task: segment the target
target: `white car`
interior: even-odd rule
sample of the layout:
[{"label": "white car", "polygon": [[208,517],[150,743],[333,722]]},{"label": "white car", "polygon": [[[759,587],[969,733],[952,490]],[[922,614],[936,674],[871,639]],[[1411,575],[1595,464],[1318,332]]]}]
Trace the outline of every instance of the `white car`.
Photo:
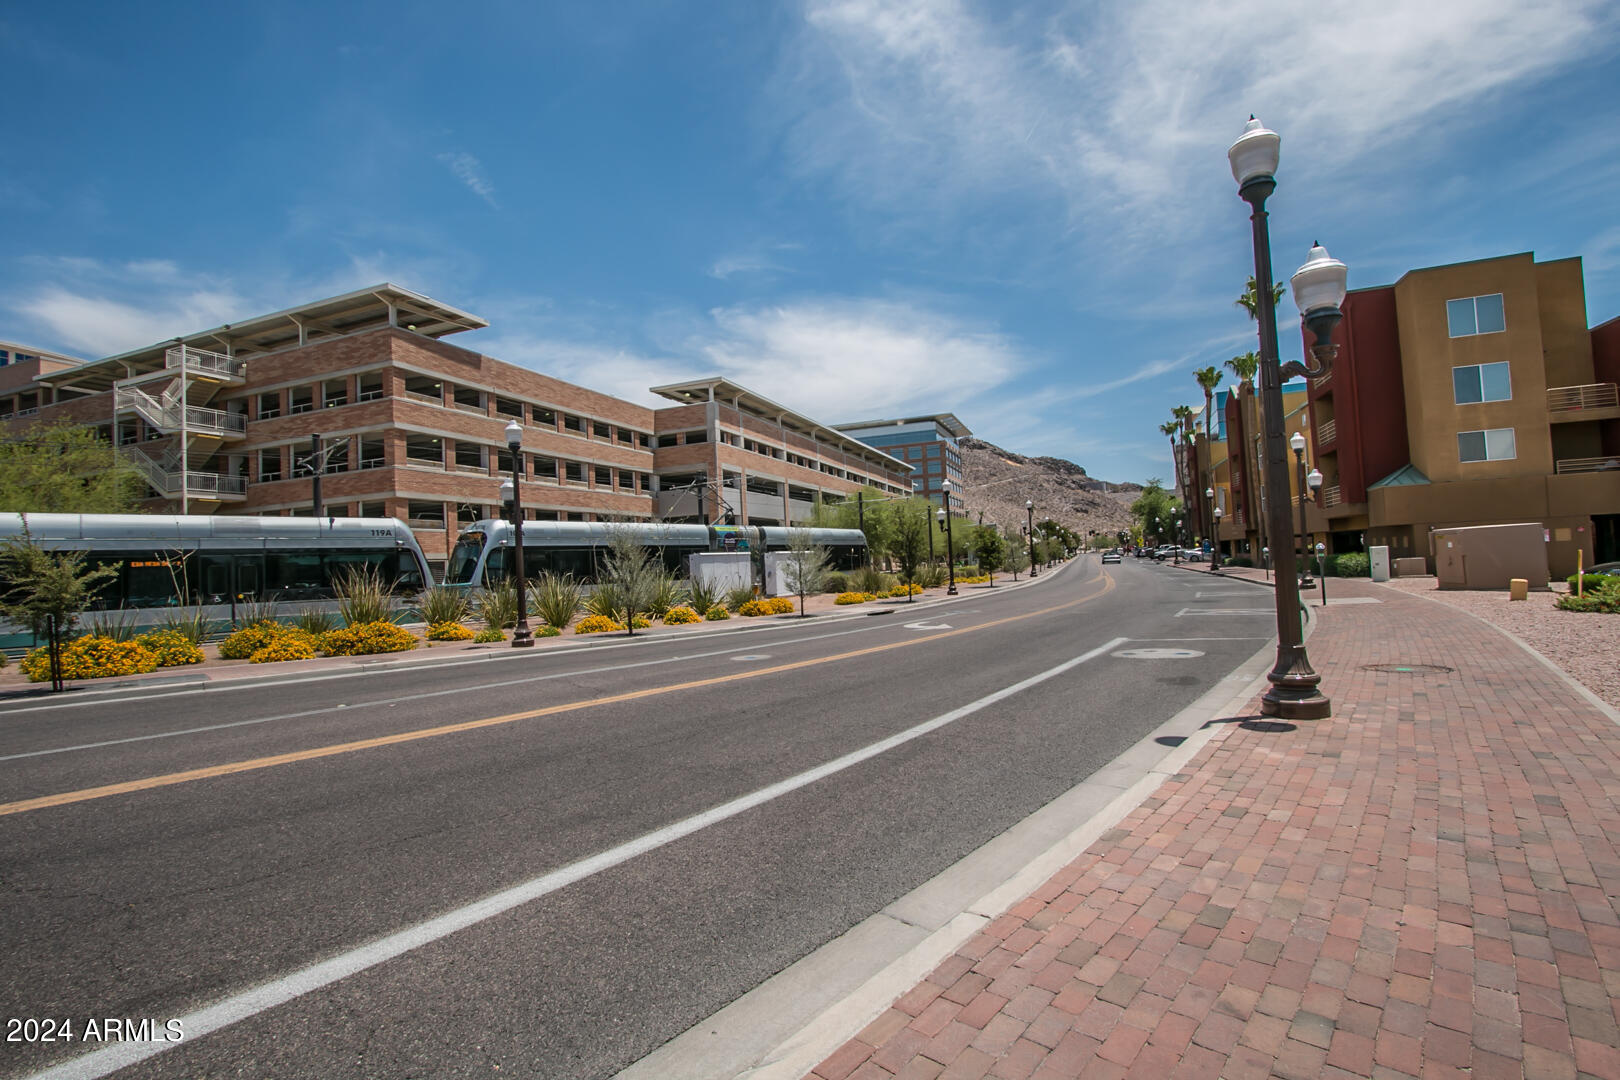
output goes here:
[{"label": "white car", "polygon": [[1101,561],[1103,564],[1114,563],[1122,563],[1122,557],[1121,552],[1117,549],[1111,549],[1106,551],[1102,555]]}]

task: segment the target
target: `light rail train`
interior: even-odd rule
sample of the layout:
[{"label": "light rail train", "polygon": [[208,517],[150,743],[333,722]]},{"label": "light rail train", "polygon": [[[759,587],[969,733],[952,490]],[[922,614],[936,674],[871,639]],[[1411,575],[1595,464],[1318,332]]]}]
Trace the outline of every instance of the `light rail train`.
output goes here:
[{"label": "light rail train", "polygon": [[[668,572],[686,576],[688,555],[704,552],[739,551],[754,553],[788,550],[791,528],[762,526],[714,526],[644,522],[625,523],[525,521],[523,525],[524,574],[531,578],[546,572],[571,575],[586,585],[594,581],[612,529],[627,528],[640,543],[656,552]],[[448,564],[444,584],[474,587],[507,579],[515,570],[512,524],[504,520],[484,519],[461,532]],[[867,546],[862,532],[854,529],[810,529],[812,542],[828,551],[833,570],[852,570],[862,566]]]}]

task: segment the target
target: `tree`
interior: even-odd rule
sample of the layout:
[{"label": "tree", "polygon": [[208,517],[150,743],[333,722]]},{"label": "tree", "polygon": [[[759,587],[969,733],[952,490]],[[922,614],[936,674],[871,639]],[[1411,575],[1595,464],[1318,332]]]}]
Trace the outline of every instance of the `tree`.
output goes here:
[{"label": "tree", "polygon": [[783,576],[789,590],[799,597],[800,617],[805,617],[805,598],[807,593],[819,593],[825,586],[830,572],[829,567],[830,556],[826,549],[814,544],[810,530],[797,527],[789,532],[787,553],[782,563]]},{"label": "tree", "polygon": [[846,496],[840,501],[822,501],[812,512],[811,523],[814,527],[831,528],[861,529],[866,537],[869,557],[875,561],[888,557],[892,549],[896,501],[878,489],[869,487],[862,490],[860,499],[853,494]]},{"label": "tree", "polygon": [[1236,356],[1225,362],[1224,366],[1238,378],[1241,386],[1253,389],[1255,376],[1258,372],[1259,358],[1257,352],[1251,351],[1244,354]]},{"label": "tree", "polygon": [[1005,542],[1005,552],[1003,558],[1003,569],[1012,574],[1016,582],[1018,574],[1030,566],[1027,547],[1023,537],[1015,539],[1008,537]]},{"label": "tree", "polygon": [[[1195,378],[1203,390],[1206,404],[1205,417],[1206,454],[1213,460],[1212,428],[1213,410],[1213,392],[1222,380],[1222,374],[1219,368],[1212,365],[1195,371]],[[1206,531],[1213,532],[1213,504],[1203,507],[1201,527]],[[1202,487],[1213,487],[1212,483],[1200,483]]]},{"label": "tree", "polygon": [[[1130,512],[1139,519],[1141,532],[1144,539],[1149,533],[1162,538],[1175,520],[1182,512],[1182,506],[1179,500],[1166,491],[1158,478],[1150,478],[1139,497],[1130,505]],[[1163,525],[1155,525],[1156,520]]]},{"label": "tree", "polygon": [[0,581],[5,584],[0,596],[0,620],[28,627],[36,639],[45,637],[49,650],[53,690],[64,689],[60,669],[60,645],[71,636],[73,628],[100,586],[117,576],[116,570],[109,567],[85,567],[85,558],[81,553],[47,551],[33,539],[24,517],[22,536],[7,538],[0,546]]},{"label": "tree", "polygon": [[[1251,275],[1247,280],[1244,293],[1235,301],[1235,305],[1245,310],[1252,320],[1259,321],[1259,306],[1257,282],[1255,277]],[[1275,283],[1272,289],[1272,298],[1273,306],[1283,296],[1285,286],[1281,283]]]},{"label": "tree", "polygon": [[932,527],[932,504],[923,499],[909,499],[897,504],[894,511],[893,554],[898,562],[902,581],[909,585],[914,581],[916,570],[926,555],[929,531]]},{"label": "tree", "polygon": [[1006,552],[1006,545],[999,530],[992,525],[976,528],[973,545],[980,571],[990,575],[990,584],[994,587],[994,572],[1002,567]]},{"label": "tree", "polygon": [[144,479],[117,452],[112,445],[86,426],[63,422],[37,423],[0,442],[0,511],[23,513],[133,513],[145,491]]},{"label": "tree", "polygon": [[601,581],[617,590],[627,631],[633,637],[635,615],[651,608],[663,576],[663,569],[652,550],[639,541],[635,533],[621,525],[609,525],[606,549],[603,557]]}]

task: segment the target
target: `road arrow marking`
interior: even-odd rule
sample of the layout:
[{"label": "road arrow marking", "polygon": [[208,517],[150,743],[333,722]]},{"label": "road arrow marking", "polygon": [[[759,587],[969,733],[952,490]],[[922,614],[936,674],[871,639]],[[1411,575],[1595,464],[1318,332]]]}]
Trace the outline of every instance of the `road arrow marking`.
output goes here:
[{"label": "road arrow marking", "polygon": [[921,621],[905,624],[903,628],[918,630],[938,630],[951,628],[949,624],[931,624]]}]

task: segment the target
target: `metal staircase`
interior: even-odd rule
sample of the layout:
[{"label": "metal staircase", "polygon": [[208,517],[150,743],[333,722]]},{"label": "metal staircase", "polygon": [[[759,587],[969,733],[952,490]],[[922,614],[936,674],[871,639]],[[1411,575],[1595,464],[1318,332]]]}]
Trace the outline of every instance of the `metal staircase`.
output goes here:
[{"label": "metal staircase", "polygon": [[179,500],[181,513],[192,512],[192,500],[200,500],[205,511],[221,502],[245,499],[245,479],[193,467],[213,459],[228,441],[240,440],[246,436],[246,416],[208,406],[220,390],[245,383],[245,360],[180,345],[167,350],[163,369],[114,382],[114,411],[118,417],[137,416],[153,431],[166,438],[164,451],[156,457],[140,446],[125,446],[125,454],[161,497]]}]

